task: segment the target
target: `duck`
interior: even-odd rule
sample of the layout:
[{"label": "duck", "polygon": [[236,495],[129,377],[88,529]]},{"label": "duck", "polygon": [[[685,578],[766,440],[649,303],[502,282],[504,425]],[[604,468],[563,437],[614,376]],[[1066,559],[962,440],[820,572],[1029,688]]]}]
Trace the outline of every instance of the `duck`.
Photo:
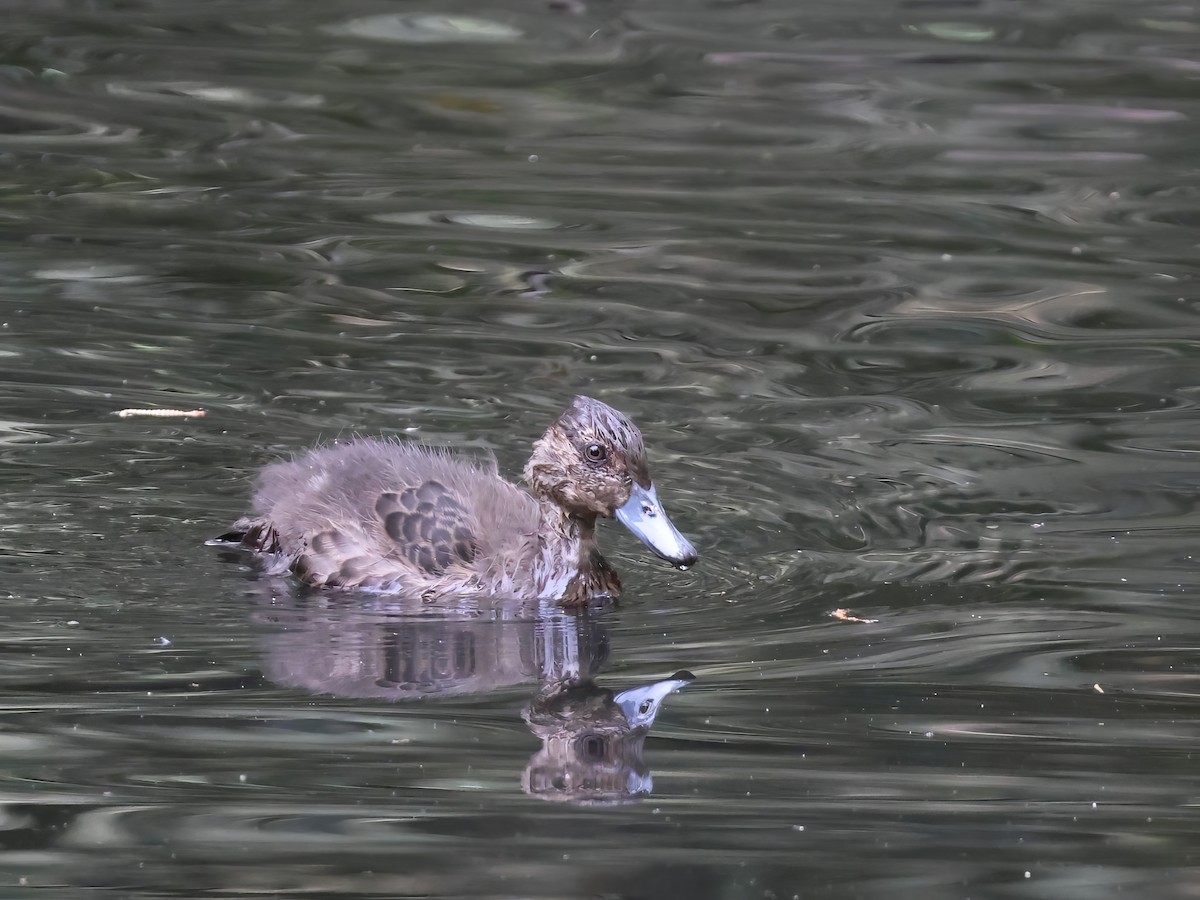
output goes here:
[{"label": "duck", "polygon": [[494,459],[473,459],[413,442],[363,437],[316,447],[294,459],[272,463],[260,471],[250,513],[209,543],[251,550],[271,576],[291,573],[316,588],[370,591],[431,602],[468,596],[555,601],[568,608],[621,595],[620,578],[600,552],[595,536],[597,519],[616,518],[653,552],[682,571],[697,563],[699,553],[667,517],[650,476],[642,434],[630,419],[611,406],[587,396],[578,396],[534,444],[523,472],[524,488],[501,477]]}]

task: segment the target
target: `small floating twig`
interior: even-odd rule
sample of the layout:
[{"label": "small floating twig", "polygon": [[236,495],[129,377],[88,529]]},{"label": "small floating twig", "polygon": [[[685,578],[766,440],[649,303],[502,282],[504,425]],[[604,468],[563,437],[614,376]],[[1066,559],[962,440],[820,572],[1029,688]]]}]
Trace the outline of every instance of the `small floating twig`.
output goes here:
[{"label": "small floating twig", "polygon": [[873,624],[878,622],[878,619],[866,618],[855,616],[847,608],[839,608],[831,611],[830,616],[841,621],[864,624]]},{"label": "small floating twig", "polygon": [[206,410],[202,409],[185,410],[181,409],[135,408],[127,408],[116,411],[115,415],[121,418],[127,418],[137,416],[142,416],[162,418],[176,417],[189,418],[200,418],[206,416]]}]

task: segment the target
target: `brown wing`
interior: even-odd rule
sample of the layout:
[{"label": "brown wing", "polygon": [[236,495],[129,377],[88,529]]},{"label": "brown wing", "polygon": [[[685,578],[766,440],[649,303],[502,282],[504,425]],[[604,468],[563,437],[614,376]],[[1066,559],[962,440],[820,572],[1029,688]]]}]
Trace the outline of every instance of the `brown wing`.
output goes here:
[{"label": "brown wing", "polygon": [[417,577],[440,576],[453,564],[471,563],[478,553],[478,543],[465,508],[441,482],[431,479],[421,485],[379,495],[375,505],[376,521],[346,519],[287,544],[273,523],[266,519],[244,519],[235,524],[234,529],[215,542],[240,544],[262,554],[269,572],[281,573],[289,568],[308,583],[333,587],[385,588]]},{"label": "brown wing", "polygon": [[443,484],[432,479],[416,487],[382,494],[374,507],[387,535],[396,545],[396,551],[417,567],[432,575],[440,575],[451,565],[473,562],[477,552],[477,542],[471,528],[466,510]]}]

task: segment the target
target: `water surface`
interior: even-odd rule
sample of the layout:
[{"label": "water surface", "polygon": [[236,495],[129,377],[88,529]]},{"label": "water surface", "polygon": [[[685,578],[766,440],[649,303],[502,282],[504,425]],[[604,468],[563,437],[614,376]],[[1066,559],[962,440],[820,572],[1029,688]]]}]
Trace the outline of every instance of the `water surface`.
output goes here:
[{"label": "water surface", "polygon": [[[4,602],[0,881],[10,897],[1021,897],[1194,896],[1197,871],[1197,576],[1198,144],[1200,17],[1188,4],[1091,2],[507,2],[38,2],[4,2],[10,24],[0,39],[0,347]],[[533,440],[578,392],[625,410],[645,431],[660,497],[704,557],[689,573],[670,570],[614,525],[600,535],[628,589],[622,603],[579,614],[504,602],[433,609],[314,595],[261,577],[246,561],[202,544],[245,510],[254,468],[326,438],[381,433],[492,454],[515,477]],[[619,698],[682,670],[697,678],[661,700],[649,737],[622,730]],[[204,418],[116,418],[122,408],[205,409]]]}]

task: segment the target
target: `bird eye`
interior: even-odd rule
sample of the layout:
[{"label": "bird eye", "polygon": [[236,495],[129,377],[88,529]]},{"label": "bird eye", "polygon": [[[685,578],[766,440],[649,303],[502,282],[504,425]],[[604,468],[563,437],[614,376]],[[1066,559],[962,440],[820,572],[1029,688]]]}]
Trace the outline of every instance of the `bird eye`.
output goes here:
[{"label": "bird eye", "polygon": [[607,459],[608,453],[606,446],[596,443],[591,443],[585,449],[585,454],[588,460],[594,462],[600,462]]}]

